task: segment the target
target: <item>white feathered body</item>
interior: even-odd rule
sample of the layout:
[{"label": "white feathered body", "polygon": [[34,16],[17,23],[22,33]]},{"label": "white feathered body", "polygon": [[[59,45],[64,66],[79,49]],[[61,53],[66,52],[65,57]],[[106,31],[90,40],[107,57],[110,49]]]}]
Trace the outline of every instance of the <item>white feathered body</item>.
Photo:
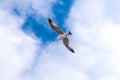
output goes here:
[{"label": "white feathered body", "polygon": [[68,36],[68,34],[62,34],[58,36],[56,40],[59,41],[57,40],[62,40]]},{"label": "white feathered body", "polygon": [[62,40],[68,36],[71,35],[71,32],[66,32],[68,33],[58,35],[57,39],[56,40],[56,41],[61,40]]}]

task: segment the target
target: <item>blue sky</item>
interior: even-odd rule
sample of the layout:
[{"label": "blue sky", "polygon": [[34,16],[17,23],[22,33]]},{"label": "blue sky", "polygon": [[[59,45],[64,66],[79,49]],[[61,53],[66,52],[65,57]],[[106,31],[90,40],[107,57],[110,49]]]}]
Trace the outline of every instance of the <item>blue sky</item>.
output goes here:
[{"label": "blue sky", "polygon": [[[120,80],[120,46],[119,48],[120,42],[120,9],[119,0],[61,0],[22,0],[18,1],[14,0],[1,0],[0,3],[0,45],[0,80]],[[48,23],[48,18],[50,18],[57,23],[64,32],[71,31],[73,36],[69,36],[70,44],[75,50],[75,54],[72,54],[62,43],[62,41],[55,42],[57,35],[50,27]]]},{"label": "blue sky", "polygon": [[[41,39],[44,44],[51,41],[54,41],[57,36],[57,34],[49,30],[50,29],[46,27],[50,27],[49,26],[47,18],[42,17],[41,15],[37,15],[37,12],[32,11],[34,12],[29,14],[31,15],[27,16],[26,15],[26,20],[23,25],[22,29],[27,33],[28,31],[28,35],[30,31],[34,32],[35,36],[37,36],[38,38],[42,38]],[[64,25],[63,27],[65,19],[67,18],[70,10],[70,8],[73,2],[72,0],[65,0],[67,1],[58,0],[57,3],[56,1],[52,7],[52,12],[54,13],[54,17],[49,16],[51,17],[47,17],[52,19],[53,18],[60,27],[61,25],[62,30],[66,32],[67,31],[65,27]],[[13,11],[16,15],[20,16],[20,13],[18,12],[21,12],[16,9],[13,10]],[[36,15],[41,19],[42,19],[42,23],[41,20],[37,20],[36,21],[36,17],[35,19]]]}]

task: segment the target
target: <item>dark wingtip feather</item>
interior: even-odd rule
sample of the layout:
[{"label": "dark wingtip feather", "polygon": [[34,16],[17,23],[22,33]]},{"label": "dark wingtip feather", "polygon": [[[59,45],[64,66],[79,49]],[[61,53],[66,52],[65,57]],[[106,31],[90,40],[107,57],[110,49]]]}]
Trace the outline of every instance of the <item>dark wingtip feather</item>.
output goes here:
[{"label": "dark wingtip feather", "polygon": [[48,17],[48,22],[51,23],[53,21],[49,18]]},{"label": "dark wingtip feather", "polygon": [[74,53],[76,52],[72,49],[68,49],[72,52]]}]

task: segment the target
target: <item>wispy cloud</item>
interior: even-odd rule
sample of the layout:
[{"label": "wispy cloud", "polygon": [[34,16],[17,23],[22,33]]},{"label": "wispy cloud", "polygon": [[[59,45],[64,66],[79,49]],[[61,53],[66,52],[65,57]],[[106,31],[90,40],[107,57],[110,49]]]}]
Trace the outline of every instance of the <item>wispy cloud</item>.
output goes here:
[{"label": "wispy cloud", "polygon": [[[25,20],[25,17],[28,16],[29,13],[31,13],[31,7],[36,10],[37,10],[38,14],[43,17],[47,17],[51,15],[52,14],[51,9],[52,5],[54,2],[54,0],[48,1],[43,1],[39,0],[34,2],[34,1],[30,0],[32,1],[26,0],[28,1],[21,1],[3,0],[5,1],[0,1],[0,45],[1,43],[0,48],[0,79],[3,80],[19,80],[23,79],[25,80],[25,74],[26,72],[31,70],[32,68],[33,63],[36,59],[37,51],[38,47],[40,50],[40,46],[37,45],[41,43],[40,39],[38,42],[38,39],[33,35],[31,35],[31,36],[24,33],[21,29],[22,26]],[[20,16],[17,15],[13,13],[13,11],[15,8],[19,11],[20,15]]]},{"label": "wispy cloud", "polygon": [[30,14],[34,13],[34,12],[42,17],[48,18],[49,16],[53,16],[52,11],[51,7],[52,9],[52,4],[53,4],[57,1],[53,0],[48,0],[50,1],[46,0],[42,1],[44,0],[36,0],[38,1],[30,0],[25,0],[27,1],[23,0],[19,1],[11,0],[3,0],[5,1],[0,1],[1,2],[0,5],[1,3],[0,7],[4,9],[7,9],[11,11],[14,9],[17,9],[22,16],[28,16]]},{"label": "wispy cloud", "polygon": [[0,45],[1,43],[0,48],[0,71],[1,69],[0,75],[0,79],[5,80],[16,80],[16,79],[18,80],[20,73],[26,69],[29,68],[30,63],[32,63],[31,60],[33,60],[33,59],[35,55],[34,53],[35,53],[37,46],[36,48],[37,40],[33,39],[32,37],[28,36],[21,31],[20,27],[23,21],[22,19],[15,16],[9,13],[9,11],[4,10],[0,9],[0,17],[1,15],[0,24]]},{"label": "wispy cloud", "polygon": [[[78,58],[82,57],[82,59],[78,59],[80,64],[83,64],[78,66],[83,66],[82,68],[91,78],[91,80],[95,79],[96,80],[109,80],[113,79],[117,80],[120,79],[119,75],[119,71],[120,71],[118,67],[120,63],[117,61],[119,61],[118,56],[120,57],[119,51],[120,52],[119,48],[118,44],[119,45],[120,23],[116,24],[113,22],[115,22],[115,18],[111,18],[111,19],[106,16],[109,13],[106,13],[107,11],[110,7],[107,6],[108,0],[105,1],[103,0],[92,1],[94,0],[87,1],[89,0],[82,1],[76,0],[76,1],[71,10],[71,12],[67,21],[67,23],[74,34],[74,38],[76,39],[72,40],[76,42],[77,43],[73,46],[76,46],[76,49],[79,54],[81,54]],[[120,15],[115,15],[119,17]],[[90,63],[91,65],[89,66],[88,64]],[[115,1],[116,3],[119,1]],[[116,5],[112,5],[110,6],[114,6]],[[92,60],[92,64],[91,62]]]}]

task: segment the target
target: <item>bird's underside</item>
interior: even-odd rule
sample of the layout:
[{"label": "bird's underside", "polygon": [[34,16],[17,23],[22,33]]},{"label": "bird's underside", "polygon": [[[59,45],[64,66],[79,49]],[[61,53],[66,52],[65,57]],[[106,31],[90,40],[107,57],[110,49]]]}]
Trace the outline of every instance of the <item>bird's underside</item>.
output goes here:
[{"label": "bird's underside", "polygon": [[72,35],[73,34],[69,31],[68,33],[64,34],[64,33],[53,21],[49,18],[48,17],[48,21],[52,29],[58,34],[58,39],[59,37],[61,38],[57,40],[63,39],[61,40],[63,40],[63,43],[66,47],[68,49],[72,52],[75,53],[75,52],[71,46],[69,45],[69,41],[67,37],[68,35]]}]

